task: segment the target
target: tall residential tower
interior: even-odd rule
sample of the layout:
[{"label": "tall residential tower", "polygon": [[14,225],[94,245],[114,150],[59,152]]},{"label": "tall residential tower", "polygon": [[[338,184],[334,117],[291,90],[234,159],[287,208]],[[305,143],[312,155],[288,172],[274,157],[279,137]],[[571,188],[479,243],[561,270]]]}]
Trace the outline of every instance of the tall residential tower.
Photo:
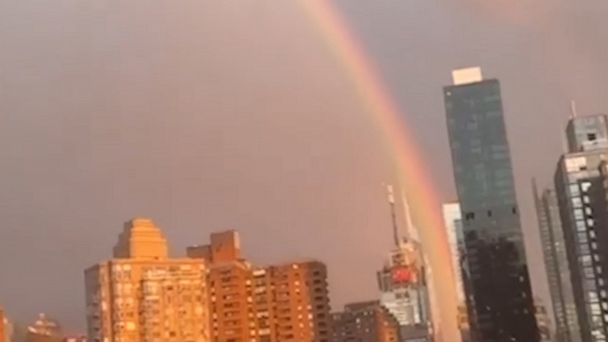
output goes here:
[{"label": "tall residential tower", "polygon": [[239,234],[235,231],[230,230],[211,234],[210,244],[188,248],[188,256],[194,259],[203,259],[208,266],[208,278],[209,282],[211,341],[218,342],[252,341],[261,342],[297,342],[301,341],[320,342],[329,342],[331,338],[331,322],[326,265],[317,261],[303,261],[265,267],[255,267],[241,257]]},{"label": "tall residential tower", "polygon": [[210,342],[206,276],[206,272],[203,261],[189,258],[169,258],[166,240],[159,228],[150,219],[138,218],[126,223],[115,247],[113,258],[91,267],[85,271],[88,340],[94,342],[118,341],[125,342]]},{"label": "tall residential tower", "polygon": [[508,141],[504,122],[500,86],[497,79],[484,80],[478,67],[453,71],[454,84],[444,88],[444,94],[448,131],[456,186],[461,210],[466,254],[464,264],[468,275],[465,284],[473,341],[519,341],[534,342],[539,340],[521,226]]}]

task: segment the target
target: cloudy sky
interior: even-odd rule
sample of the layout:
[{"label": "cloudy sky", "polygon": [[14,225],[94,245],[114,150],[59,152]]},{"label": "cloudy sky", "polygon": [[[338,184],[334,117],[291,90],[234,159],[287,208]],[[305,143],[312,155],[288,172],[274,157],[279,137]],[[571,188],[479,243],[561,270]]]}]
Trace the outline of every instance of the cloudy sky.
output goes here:
[{"label": "cloudy sky", "polygon": [[[123,222],[134,216],[150,216],[166,232],[174,255],[181,255],[186,245],[205,242],[210,231],[233,227],[241,231],[246,255],[258,264],[313,256],[329,263],[334,306],[376,296],[375,273],[391,244],[390,226],[381,183],[395,178],[390,155],[375,124],[363,107],[339,63],[295,0],[162,0],[0,0],[0,302],[14,318],[30,322],[37,312],[48,312],[73,330],[84,330],[83,269],[109,256]],[[451,68],[480,64],[486,76],[501,79],[506,117],[535,288],[540,295],[546,294],[529,184],[531,177],[538,177],[542,185],[548,185],[562,145],[561,132],[568,116],[570,98],[577,101],[580,115],[608,111],[605,81],[608,70],[608,28],[605,24],[608,7],[606,0],[569,1],[565,0],[407,0],[342,0],[336,2],[402,108],[404,120],[410,126],[443,200],[455,199],[441,91],[450,81]]]}]

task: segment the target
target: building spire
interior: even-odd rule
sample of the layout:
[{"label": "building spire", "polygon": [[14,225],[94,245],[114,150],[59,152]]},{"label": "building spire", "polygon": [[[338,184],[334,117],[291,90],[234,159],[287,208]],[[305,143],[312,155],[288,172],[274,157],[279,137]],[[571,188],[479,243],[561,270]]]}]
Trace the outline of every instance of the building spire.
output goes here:
[{"label": "building spire", "polygon": [[392,185],[387,185],[387,199],[390,207],[391,213],[392,224],[393,232],[393,236],[396,247],[402,247],[402,242],[397,221],[395,206],[394,190]]},{"label": "building spire", "polygon": [[576,118],[578,115],[577,111],[576,102],[575,100],[571,100],[570,103],[570,110],[571,118]]},{"label": "building spire", "polygon": [[406,221],[406,238],[414,240],[416,242],[418,242],[418,232],[413,222],[408,199],[407,200],[407,196],[403,190],[401,193],[404,210]]}]

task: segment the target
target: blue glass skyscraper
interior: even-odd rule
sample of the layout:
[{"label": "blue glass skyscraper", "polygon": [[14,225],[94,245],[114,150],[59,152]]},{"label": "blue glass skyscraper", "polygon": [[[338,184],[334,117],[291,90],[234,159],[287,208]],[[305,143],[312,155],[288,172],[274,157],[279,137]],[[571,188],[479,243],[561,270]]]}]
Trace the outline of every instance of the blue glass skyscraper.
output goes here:
[{"label": "blue glass skyscraper", "polygon": [[465,244],[464,267],[464,282],[473,341],[490,341],[494,342],[511,341],[534,342],[539,340],[519,214],[515,190],[512,166],[503,114],[500,85],[497,79],[483,80],[479,67],[454,71],[454,85],[443,88],[449,137],[456,187],[461,210]]}]

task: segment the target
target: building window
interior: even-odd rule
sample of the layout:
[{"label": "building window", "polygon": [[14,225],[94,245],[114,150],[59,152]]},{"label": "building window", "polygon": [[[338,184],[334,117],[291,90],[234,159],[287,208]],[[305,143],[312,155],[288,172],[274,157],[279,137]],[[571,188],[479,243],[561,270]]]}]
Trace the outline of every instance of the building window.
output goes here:
[{"label": "building window", "polygon": [[571,184],[569,187],[571,197],[572,196],[577,196],[581,193],[580,192],[579,188],[577,184]]},{"label": "building window", "polygon": [[587,192],[591,186],[591,183],[589,182],[585,182],[581,183],[581,188],[583,192]]},{"label": "building window", "polygon": [[576,222],[577,231],[579,232],[583,232],[586,231],[586,226],[584,221],[579,221],[581,220],[577,221]]}]

